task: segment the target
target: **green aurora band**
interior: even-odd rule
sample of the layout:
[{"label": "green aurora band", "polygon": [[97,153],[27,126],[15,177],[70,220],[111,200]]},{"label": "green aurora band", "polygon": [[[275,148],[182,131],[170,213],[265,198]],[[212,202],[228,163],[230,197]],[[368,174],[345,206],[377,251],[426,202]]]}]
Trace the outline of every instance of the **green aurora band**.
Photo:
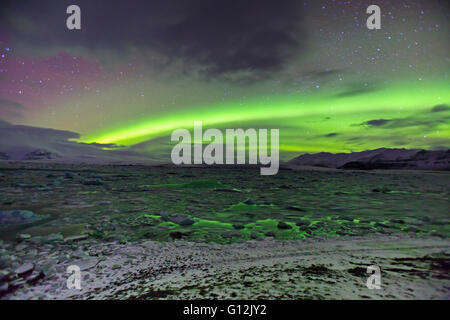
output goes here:
[{"label": "green aurora band", "polygon": [[[111,144],[127,147],[154,139],[167,137],[167,144],[170,145],[170,135],[173,130],[180,128],[192,129],[194,120],[203,121],[203,128],[280,128],[280,151],[285,153],[323,152],[342,152],[359,151],[384,147],[420,148],[431,149],[437,147],[450,147],[448,143],[450,136],[450,98],[449,81],[441,80],[401,82],[380,89],[348,95],[336,88],[304,94],[292,94],[236,101],[205,106],[185,108],[178,112],[153,114],[147,119],[121,125],[102,132],[84,136],[77,142]],[[376,125],[366,124],[372,120],[383,120],[381,124]],[[444,106],[438,110],[431,110],[436,105]]]}]

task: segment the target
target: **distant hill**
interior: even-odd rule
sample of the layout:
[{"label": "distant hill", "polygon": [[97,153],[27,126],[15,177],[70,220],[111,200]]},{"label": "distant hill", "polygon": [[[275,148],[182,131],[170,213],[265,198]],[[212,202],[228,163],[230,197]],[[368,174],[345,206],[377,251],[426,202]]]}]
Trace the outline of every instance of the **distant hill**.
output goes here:
[{"label": "distant hill", "polygon": [[431,170],[450,170],[450,149],[431,151],[416,149],[393,149],[381,148],[379,149],[349,153],[340,153],[334,154],[325,152],[314,154],[305,154],[291,160],[286,164],[289,166],[307,166],[331,168],[342,169],[357,169],[361,170],[382,169],[408,169]]}]

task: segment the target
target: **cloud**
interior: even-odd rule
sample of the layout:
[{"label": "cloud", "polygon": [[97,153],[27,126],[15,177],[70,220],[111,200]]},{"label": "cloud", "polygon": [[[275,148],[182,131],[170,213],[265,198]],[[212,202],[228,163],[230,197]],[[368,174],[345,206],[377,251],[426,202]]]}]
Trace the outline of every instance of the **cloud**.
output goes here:
[{"label": "cloud", "polygon": [[365,124],[371,126],[382,126],[387,123],[391,121],[392,120],[381,119],[377,119],[375,120],[371,120],[364,123]]},{"label": "cloud", "polygon": [[2,98],[0,98],[0,115],[1,117],[14,118],[18,119],[22,118],[22,113],[26,108],[21,104],[17,102]]},{"label": "cloud", "polygon": [[[360,125],[372,127],[377,127],[385,129],[394,129],[412,127],[422,126],[426,129],[431,129],[442,124],[446,124],[450,122],[450,108],[444,105],[439,105],[432,108],[430,112],[420,112],[404,118],[382,119],[377,119],[366,121],[360,124]],[[435,115],[438,111],[440,115]]]},{"label": "cloud", "polygon": [[432,112],[439,112],[446,111],[450,110],[450,107],[446,105],[442,104],[441,105],[437,105],[432,108],[431,111]]},{"label": "cloud", "polygon": [[44,1],[7,1],[2,5],[4,14],[0,16],[0,26],[9,32],[11,38],[45,50],[52,47],[80,47],[90,50],[104,49],[124,54],[128,48],[146,51],[151,50],[159,53],[166,57],[168,63],[182,60],[190,69],[210,75],[218,75],[249,70],[258,74],[281,68],[284,63],[302,48],[306,36],[301,27],[302,17],[302,3],[295,0],[288,0],[280,2],[268,0],[252,0],[240,1],[218,0],[168,1],[164,0],[148,1],[139,0],[117,1],[113,2],[105,0],[80,0],[75,2],[80,6],[82,15],[82,31],[69,31],[65,26],[65,10],[73,1]]},{"label": "cloud", "polygon": [[323,136],[325,137],[329,137],[327,138],[331,137],[334,137],[340,135],[337,133],[330,133],[325,135]]},{"label": "cloud", "polygon": [[397,148],[402,147],[408,149],[424,149],[428,150],[449,149],[450,145],[448,139],[445,137],[424,137],[419,134],[412,134],[409,136],[400,137],[394,131],[393,133],[381,136],[375,135],[367,135],[351,136],[345,139],[346,145],[349,149],[361,149],[365,147],[368,141],[370,141],[373,148],[380,148],[384,147],[393,148]]},{"label": "cloud", "polygon": [[25,107],[21,104],[20,103],[9,100],[8,99],[0,98],[0,110],[4,108],[11,108],[11,107],[19,109],[25,109]]},{"label": "cloud", "polygon": [[13,160],[24,160],[26,154],[38,149],[42,149],[61,156],[60,160],[66,161],[83,162],[126,162],[130,163],[143,162],[153,162],[156,161],[141,149],[139,153],[129,149],[122,149],[118,146],[112,144],[84,143],[78,143],[72,139],[77,139],[81,136],[75,132],[28,126],[11,124],[0,119],[0,152],[5,153]]},{"label": "cloud", "polygon": [[1,119],[0,120],[0,128],[4,126],[10,126],[11,124]]},{"label": "cloud", "polygon": [[385,120],[386,119],[372,120],[368,121],[362,124],[387,129],[393,129],[410,127],[423,126],[428,127],[428,129],[434,128],[436,126],[440,124],[447,123],[450,119],[448,116],[440,119],[422,118],[417,117],[413,117]]}]

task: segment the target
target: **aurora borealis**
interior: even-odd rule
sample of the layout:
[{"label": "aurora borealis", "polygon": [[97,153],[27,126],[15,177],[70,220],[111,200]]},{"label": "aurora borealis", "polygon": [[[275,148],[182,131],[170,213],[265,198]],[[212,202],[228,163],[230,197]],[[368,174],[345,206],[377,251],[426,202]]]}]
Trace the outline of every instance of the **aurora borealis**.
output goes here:
[{"label": "aurora borealis", "polygon": [[[0,26],[0,120],[9,124],[48,128],[79,133],[70,141],[91,144],[102,149],[127,150],[164,157],[170,147],[170,133],[177,128],[191,128],[195,120],[203,121],[204,127],[229,128],[280,128],[280,155],[285,159],[307,152],[352,152],[383,147],[436,149],[450,147],[450,118],[448,4],[444,1],[376,1],[382,12],[382,30],[368,30],[366,25],[368,1],[283,1],[282,5],[272,1],[249,1],[245,3],[222,1],[165,2],[161,1],[115,1],[113,5],[106,1],[38,1],[13,1],[3,4]],[[77,3],[82,10],[82,31],[70,31],[65,28],[65,7]]]}]

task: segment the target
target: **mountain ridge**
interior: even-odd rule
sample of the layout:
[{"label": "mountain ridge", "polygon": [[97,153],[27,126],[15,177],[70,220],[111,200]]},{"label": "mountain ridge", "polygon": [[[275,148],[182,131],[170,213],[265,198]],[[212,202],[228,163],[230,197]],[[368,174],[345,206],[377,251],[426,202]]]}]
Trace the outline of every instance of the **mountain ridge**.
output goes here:
[{"label": "mountain ridge", "polygon": [[442,150],[406,149],[400,149],[380,148],[378,149],[347,153],[330,153],[324,152],[313,154],[303,154],[287,162],[288,166],[307,166],[328,168],[341,169],[358,169],[362,170],[383,169],[442,170],[450,170],[450,149]]}]

